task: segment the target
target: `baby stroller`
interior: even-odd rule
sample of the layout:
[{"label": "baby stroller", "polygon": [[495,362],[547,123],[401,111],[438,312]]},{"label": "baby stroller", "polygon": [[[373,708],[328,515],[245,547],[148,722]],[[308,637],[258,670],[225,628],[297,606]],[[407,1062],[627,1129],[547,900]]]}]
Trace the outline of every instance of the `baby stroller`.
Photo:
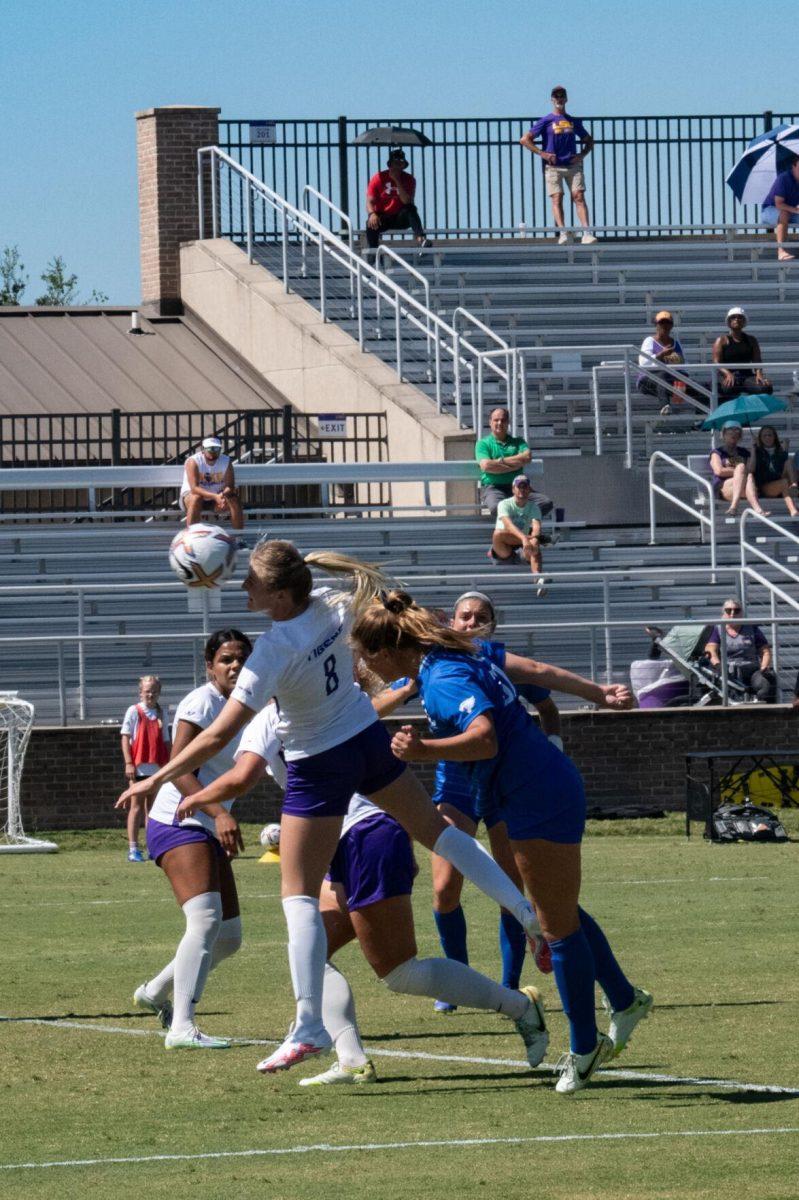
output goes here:
[{"label": "baby stroller", "polygon": [[[696,624],[675,625],[667,634],[653,628],[649,631],[655,635],[649,659],[631,664],[631,683],[641,708],[693,706],[704,706],[721,703],[722,689],[720,676],[713,668],[705,651],[713,626],[708,624],[700,629]],[[747,703],[751,697],[744,685],[730,676],[727,687],[729,705]]]}]

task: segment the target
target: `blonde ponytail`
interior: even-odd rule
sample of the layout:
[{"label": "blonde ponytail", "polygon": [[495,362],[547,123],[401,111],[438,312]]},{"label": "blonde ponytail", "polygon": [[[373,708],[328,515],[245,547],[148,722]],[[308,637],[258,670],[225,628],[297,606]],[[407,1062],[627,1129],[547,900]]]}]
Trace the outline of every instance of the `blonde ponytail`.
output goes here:
[{"label": "blonde ponytail", "polygon": [[383,650],[427,649],[433,647],[474,655],[477,651],[472,637],[464,633],[459,633],[442,624],[434,612],[417,605],[410,594],[401,590],[382,592],[368,603],[355,618],[351,633],[351,639],[356,649],[372,655]]},{"label": "blonde ponytail", "polygon": [[354,619],[381,591],[390,588],[393,582],[375,564],[365,563],[352,557],[332,551],[319,551],[307,554],[303,560],[307,565],[331,574],[347,576],[353,580],[355,585],[351,595],[351,606]]}]

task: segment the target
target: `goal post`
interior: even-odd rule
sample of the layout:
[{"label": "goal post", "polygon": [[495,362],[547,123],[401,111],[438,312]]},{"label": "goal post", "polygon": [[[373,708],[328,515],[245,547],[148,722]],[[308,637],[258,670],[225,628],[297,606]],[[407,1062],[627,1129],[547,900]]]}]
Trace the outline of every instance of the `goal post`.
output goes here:
[{"label": "goal post", "polygon": [[0,692],[0,853],[44,853],[57,851],[58,847],[55,843],[26,836],[23,826],[20,800],[22,774],[25,756],[31,733],[34,715],[34,706],[20,697],[14,692]]}]

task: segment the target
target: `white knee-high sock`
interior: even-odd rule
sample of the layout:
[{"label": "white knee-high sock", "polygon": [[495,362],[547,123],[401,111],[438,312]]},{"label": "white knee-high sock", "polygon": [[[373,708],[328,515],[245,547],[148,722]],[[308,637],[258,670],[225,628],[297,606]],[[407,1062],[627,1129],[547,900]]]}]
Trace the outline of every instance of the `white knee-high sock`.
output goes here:
[{"label": "white knee-high sock", "polygon": [[[218,935],[213,945],[209,970],[213,970],[218,964],[238,951],[242,943],[242,925],[240,916],[221,921]],[[173,958],[159,973],[146,983],[145,988],[148,997],[156,1003],[162,1003],[167,1000],[173,989],[175,970],[175,961]]]},{"label": "white knee-high sock", "polygon": [[438,838],[433,848],[435,853],[451,862],[461,873],[498,904],[512,913],[519,920],[526,932],[540,934],[540,926],[532,906],[516,886],[494,860],[475,839],[453,826],[448,825]]},{"label": "white knee-high sock", "polygon": [[503,986],[456,960],[441,958],[418,959],[413,958],[398,966],[383,981],[392,991],[444,1000],[452,1004],[500,1012],[514,1019],[520,1018],[529,1007],[530,1001],[523,993]]},{"label": "white knee-high sock", "polygon": [[322,1014],[322,1002],[327,945],[327,939],[319,908],[318,898],[298,895],[285,898],[282,902],[288,930],[288,955],[294,994],[297,1004],[294,1040],[317,1040],[325,1035]]},{"label": "white knee-high sock", "polygon": [[324,1025],[334,1042],[337,1056],[340,1064],[345,1067],[362,1067],[368,1061],[358,1028],[353,994],[346,978],[328,961],[325,966],[322,1014]]},{"label": "white knee-high sock", "polygon": [[212,948],[221,924],[221,898],[218,892],[202,893],[190,899],[182,906],[186,919],[186,931],[178,947],[174,960],[174,1010],[172,1031],[183,1032],[194,1025],[194,1009],[201,996],[210,967]]}]

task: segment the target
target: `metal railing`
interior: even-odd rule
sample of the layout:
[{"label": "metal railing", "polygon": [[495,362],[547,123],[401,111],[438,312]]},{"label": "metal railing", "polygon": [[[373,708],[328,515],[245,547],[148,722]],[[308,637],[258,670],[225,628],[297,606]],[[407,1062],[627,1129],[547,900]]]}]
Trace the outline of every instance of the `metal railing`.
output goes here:
[{"label": "metal railing", "polygon": [[[319,307],[323,320],[328,320],[328,284],[344,273],[358,324],[358,343],[364,349],[365,302],[369,298],[386,305],[394,312],[395,368],[399,380],[403,379],[403,333],[417,331],[433,342],[432,370],[437,410],[443,411],[445,387],[450,386],[457,421],[462,427],[472,428],[477,405],[476,380],[479,360],[477,347],[418,299],[364,258],[307,211],[294,206],[215,146],[198,149],[198,199],[200,239],[206,236],[209,218],[212,237],[230,236],[223,228],[221,213],[234,207],[247,214],[270,211],[280,226],[282,284],[287,293],[291,290],[291,271],[289,263],[289,239],[304,247],[305,242],[315,246],[319,289]],[[247,219],[243,236],[248,256],[253,262],[257,221]],[[461,378],[462,368],[469,374],[468,408],[465,403]],[[310,259],[302,248],[300,277],[307,277]],[[338,272],[334,278],[327,269],[329,263]]]},{"label": "metal railing", "polygon": [[[709,531],[710,557],[711,571],[715,573],[717,566],[717,541],[715,517],[715,498],[711,480],[691,470],[684,464],[661,451],[655,451],[649,460],[649,471],[650,545],[657,545],[657,525],[656,496],[660,496],[699,522],[701,530]],[[697,490],[705,493],[707,500],[707,513],[702,512],[694,505],[688,503],[656,482],[656,472],[658,463],[664,463],[670,470],[675,470],[689,479]]]},{"label": "metal railing", "polygon": [[[541,163],[517,143],[532,121],[524,116],[473,118],[385,117],[358,119],[275,120],[272,145],[252,145],[248,119],[227,119],[219,122],[221,147],[298,207],[303,186],[309,182],[349,214],[361,212],[368,178],[385,165],[386,147],[355,147],[356,136],[374,125],[409,125],[425,133],[434,144],[426,149],[407,147],[410,169],[418,181],[415,200],[430,230],[439,230],[445,236],[477,231],[500,236],[508,230],[552,228]],[[646,237],[656,229],[661,232],[705,231],[739,222],[756,223],[756,208],[739,203],[723,180],[750,140],[779,122],[795,123],[795,114],[765,113],[697,115],[582,116],[596,144],[584,164],[591,216],[607,235],[620,226],[623,236]],[[225,216],[222,235],[238,238],[246,223],[244,208],[232,204]],[[265,233],[280,235],[279,221],[273,218]]]}]

